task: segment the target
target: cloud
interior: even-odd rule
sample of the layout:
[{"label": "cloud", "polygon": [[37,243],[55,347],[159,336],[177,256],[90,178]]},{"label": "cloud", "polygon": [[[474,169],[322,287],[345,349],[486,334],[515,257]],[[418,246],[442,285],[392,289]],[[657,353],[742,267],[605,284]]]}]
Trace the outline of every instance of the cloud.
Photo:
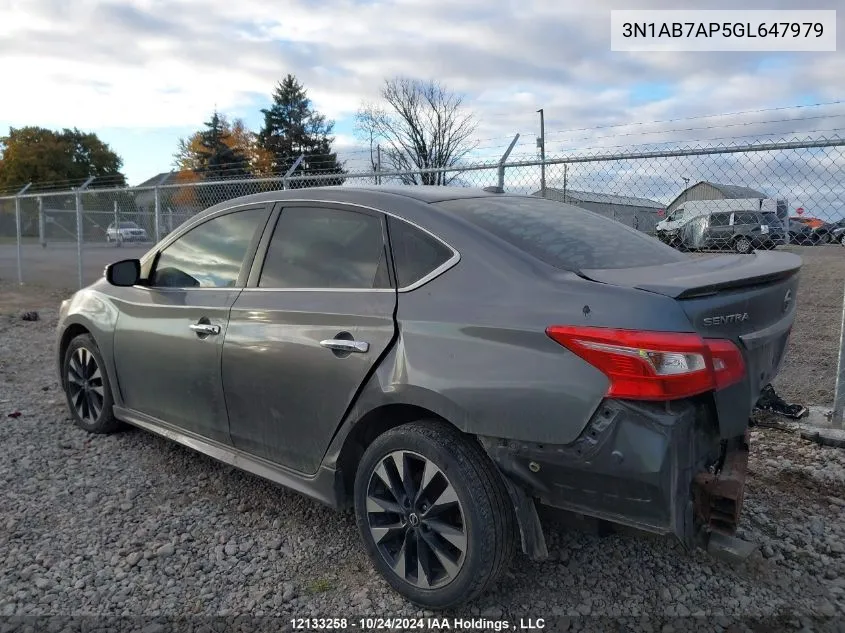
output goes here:
[{"label": "cloud", "polygon": [[[539,109],[544,107],[550,151],[666,141],[694,141],[748,134],[784,134],[844,126],[845,107],[824,110],[829,118],[809,120],[801,110],[779,116],[773,113],[678,124],[641,125],[645,122],[840,98],[845,66],[844,53],[761,54],[717,53],[619,53],[610,51],[610,10],[629,7],[623,0],[572,3],[547,0],[379,0],[287,0],[283,7],[265,0],[79,0],[73,4],[62,0],[0,1],[0,64],[4,69],[4,97],[0,124],[144,130],[199,126],[213,107],[237,116],[253,116],[266,105],[275,83],[290,71],[304,83],[318,110],[346,124],[337,149],[353,151],[356,142],[346,132],[350,118],[363,100],[374,100],[385,77],[399,74],[438,79],[467,96],[467,104],[478,115],[479,158],[498,157],[516,131],[523,135],[514,155],[534,155]],[[744,8],[805,8],[799,1],[744,0]],[[698,8],[693,0],[647,0],[637,8]],[[163,170],[169,165],[173,147],[161,148]],[[839,0],[822,0],[812,8],[838,8]],[[710,8],[735,8],[735,2],[722,0]],[[845,12],[840,11],[838,29],[845,33]],[[738,121],[748,126],[723,127]]]}]

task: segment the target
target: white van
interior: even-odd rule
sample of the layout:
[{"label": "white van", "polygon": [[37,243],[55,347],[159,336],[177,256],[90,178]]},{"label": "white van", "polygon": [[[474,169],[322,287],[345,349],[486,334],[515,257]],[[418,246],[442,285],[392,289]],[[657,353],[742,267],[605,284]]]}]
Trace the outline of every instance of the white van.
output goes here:
[{"label": "white van", "polygon": [[677,239],[682,228],[694,219],[718,213],[752,212],[775,213],[785,227],[789,210],[786,201],[772,198],[744,198],[742,199],[694,200],[683,202],[677,207],[664,219],[656,224],[657,237],[667,243],[674,243]]}]

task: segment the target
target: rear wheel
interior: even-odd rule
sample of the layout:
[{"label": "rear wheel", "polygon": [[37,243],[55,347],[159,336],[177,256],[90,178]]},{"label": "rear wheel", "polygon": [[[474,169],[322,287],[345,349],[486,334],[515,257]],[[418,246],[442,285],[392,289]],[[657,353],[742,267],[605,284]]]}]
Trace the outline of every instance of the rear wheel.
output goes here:
[{"label": "rear wheel", "polygon": [[748,254],[753,250],[753,246],[751,242],[747,237],[741,236],[734,241],[734,247],[737,252],[741,254]]},{"label": "rear wheel", "polygon": [[63,383],[71,415],[76,425],[92,433],[110,433],[119,429],[121,424],[112,414],[113,399],[109,381],[101,355],[94,339],[88,333],[73,338],[65,353],[62,368]]},{"label": "rear wheel", "polygon": [[515,546],[515,521],[511,504],[500,474],[480,446],[443,422],[424,421],[402,425],[381,435],[368,447],[357,469],[354,495],[357,524],[366,550],[374,566],[393,588],[412,602],[431,609],[449,608],[471,600],[493,584],[510,560]]}]

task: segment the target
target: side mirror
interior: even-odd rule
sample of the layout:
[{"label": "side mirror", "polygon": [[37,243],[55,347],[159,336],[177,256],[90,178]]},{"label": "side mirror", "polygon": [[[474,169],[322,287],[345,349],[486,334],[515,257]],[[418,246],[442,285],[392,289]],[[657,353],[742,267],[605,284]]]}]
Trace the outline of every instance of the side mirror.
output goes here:
[{"label": "side mirror", "polygon": [[107,281],[112,285],[126,287],[130,287],[138,283],[141,273],[141,265],[139,259],[128,259],[113,263],[107,266],[105,270],[105,276]]}]

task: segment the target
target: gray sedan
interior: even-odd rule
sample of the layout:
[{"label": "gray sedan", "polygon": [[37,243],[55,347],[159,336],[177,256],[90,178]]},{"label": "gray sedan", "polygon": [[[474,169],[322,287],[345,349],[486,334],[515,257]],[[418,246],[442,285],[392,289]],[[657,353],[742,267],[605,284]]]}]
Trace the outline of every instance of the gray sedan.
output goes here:
[{"label": "gray sedan", "polygon": [[453,607],[480,594],[497,579],[518,546],[534,560],[545,557],[546,545],[537,512],[538,504],[678,538],[688,546],[703,545],[714,533],[732,534],[738,522],[747,454],[746,421],[760,391],[778,372],[794,316],[800,258],[783,252],[694,259],[619,223],[575,206],[497,191],[438,187],[321,188],[260,194],[225,202],[202,212],[152,248],[143,258],[112,263],[103,278],[61,304],[56,357],[74,423],[91,433],[113,432],[128,422],[339,508],[354,508],[363,543],[375,567],[397,591],[429,609]]}]

